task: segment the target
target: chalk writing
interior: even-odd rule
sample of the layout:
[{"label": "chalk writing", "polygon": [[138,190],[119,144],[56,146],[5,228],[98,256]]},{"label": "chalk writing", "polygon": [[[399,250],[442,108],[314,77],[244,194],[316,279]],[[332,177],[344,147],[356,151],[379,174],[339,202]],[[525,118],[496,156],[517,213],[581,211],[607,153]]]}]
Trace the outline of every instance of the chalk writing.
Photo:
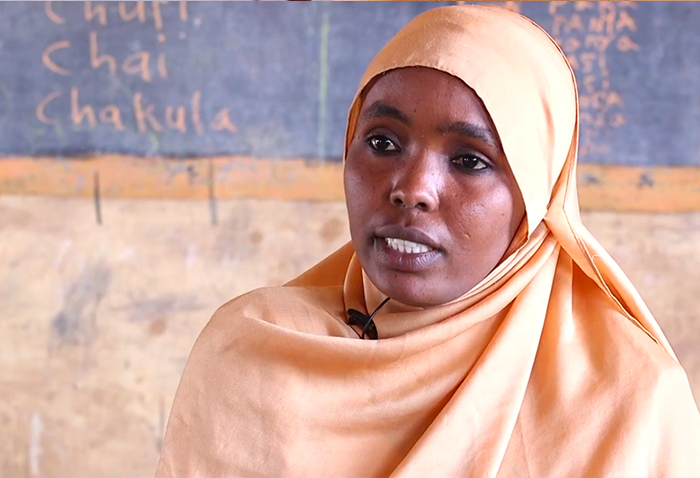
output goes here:
[{"label": "chalk writing", "polygon": [[[165,111],[165,122],[168,127],[179,131],[183,133],[187,133],[186,115],[186,111],[185,107],[181,106],[175,108],[171,106],[166,106]],[[173,114],[176,113],[176,116]]]},{"label": "chalk writing", "polygon": [[60,66],[54,62],[51,56],[54,52],[60,49],[70,48],[70,41],[58,41],[48,46],[44,51],[42,55],[42,62],[47,68],[55,73],[66,76],[70,75],[70,71]]},{"label": "chalk writing", "polygon": [[58,125],[59,121],[47,117],[46,112],[46,107],[55,99],[61,96],[61,92],[55,91],[48,94],[45,98],[41,100],[37,107],[36,112],[37,118],[43,123],[50,125]]},{"label": "chalk writing", "polygon": [[145,5],[143,1],[138,1],[131,11],[127,11],[126,2],[120,1],[118,5],[119,14],[122,20],[128,22],[136,18],[142,23],[145,23],[146,19],[146,12]]},{"label": "chalk writing", "polygon": [[[132,96],[132,108],[137,132],[141,133],[156,132],[162,132],[167,129],[177,131],[181,133],[187,133],[190,125],[197,135],[205,134],[206,129],[217,132],[224,131],[235,133],[237,128],[231,119],[229,108],[220,108],[208,122],[201,116],[202,91],[194,91],[191,96],[189,109],[182,105],[174,106],[168,105],[163,108],[159,108],[143,96],[142,92],[134,92]],[[71,88],[69,104],[70,120],[73,125],[84,126],[88,129],[93,129],[98,126],[98,118],[100,124],[110,125],[120,132],[126,130],[122,117],[122,109],[117,105],[111,104],[97,108],[92,104],[81,101],[79,87]],[[36,109],[36,116],[39,121],[48,125],[57,125],[61,123],[61,116],[55,113],[51,114],[47,110],[51,108],[60,110],[63,104],[59,101],[63,94],[59,91],[52,91],[41,100]]]},{"label": "chalk writing", "polygon": [[[113,43],[101,44],[101,27],[137,21],[146,25],[151,17],[155,37],[159,44],[166,43],[165,18],[166,9],[176,9],[178,20],[183,23],[190,21],[186,2],[155,1],[151,2],[118,2],[116,9],[108,8],[109,2],[83,2],[81,16],[69,15],[68,8],[75,6],[48,1],[44,5],[44,11],[47,18],[55,24],[71,28],[76,18],[88,25],[85,40],[87,47],[67,40],[59,40],[48,45],[42,52],[41,61],[45,68],[57,75],[69,77],[75,76],[84,78],[86,70],[113,80],[118,79],[120,75],[137,78],[145,84],[168,81],[168,61],[165,50],[157,51],[138,50],[123,57],[115,56]],[[44,124],[59,127],[66,121],[74,126],[89,130],[105,126],[119,132],[128,131],[146,135],[168,131],[174,131],[180,134],[191,132],[198,135],[214,132],[236,133],[237,129],[231,118],[230,110],[226,107],[216,108],[211,116],[203,116],[202,101],[206,93],[200,90],[190,91],[180,105],[159,105],[137,89],[125,92],[129,97],[128,106],[115,104],[99,104],[93,100],[86,101],[81,95],[82,85],[72,85],[67,92],[55,89],[47,93],[36,106],[35,114],[38,121]],[[174,16],[169,13],[168,20]]]},{"label": "chalk writing", "polygon": [[62,17],[54,12],[52,6],[53,2],[51,1],[46,1],[45,4],[45,13],[48,18],[53,22],[57,24],[64,24],[66,19]]},{"label": "chalk writing", "polygon": [[109,55],[103,55],[99,53],[99,48],[97,38],[97,32],[91,31],[89,35],[90,64],[93,69],[97,69],[106,63],[108,67],[109,74],[112,76],[116,76],[117,69],[116,60],[115,58]]},{"label": "chalk writing", "polygon": [[[548,7],[552,25],[543,24],[561,46],[575,71],[579,83],[581,132],[580,153],[583,156],[591,154],[607,154],[611,151],[605,137],[610,134],[610,128],[619,128],[627,123],[624,113],[624,102],[621,94],[612,87],[609,74],[607,52],[612,48],[624,53],[639,51],[641,47],[633,39],[637,26],[633,11],[637,8],[637,2],[631,1],[604,2],[586,1],[550,1]],[[521,13],[525,2],[517,1],[495,2],[510,10]],[[472,3],[458,1],[457,4]]]},{"label": "chalk writing", "polygon": [[84,1],[85,20],[89,22],[96,17],[101,25],[107,25],[107,15],[106,6],[103,4],[93,7],[93,1]]},{"label": "chalk writing", "polygon": [[619,92],[611,85],[607,52],[613,49],[624,53],[640,51],[640,47],[632,38],[637,29],[634,12],[637,7],[636,2],[551,1],[549,5],[549,11],[552,21],[550,32],[562,47],[576,73],[579,83],[581,132],[580,154],[583,156],[591,154],[609,154],[610,148],[605,136],[610,134],[610,129],[624,126],[627,122],[624,113],[624,100]]}]

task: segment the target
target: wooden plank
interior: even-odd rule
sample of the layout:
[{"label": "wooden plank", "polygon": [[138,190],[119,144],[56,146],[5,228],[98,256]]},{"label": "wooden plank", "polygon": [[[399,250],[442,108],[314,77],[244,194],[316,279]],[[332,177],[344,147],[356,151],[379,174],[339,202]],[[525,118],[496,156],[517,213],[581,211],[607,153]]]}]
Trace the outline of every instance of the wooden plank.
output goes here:
[{"label": "wooden plank", "polygon": [[77,159],[29,158],[17,157],[0,159],[0,194],[70,197],[93,197],[95,175],[99,175],[99,193],[102,198],[163,199],[207,199],[213,194],[218,198],[254,198],[300,200],[343,201],[342,172],[340,165],[318,161],[261,159],[246,157],[217,157],[194,159],[136,158],[128,156],[110,155]]},{"label": "wooden plank", "polygon": [[700,167],[633,167],[609,165],[581,164],[578,169],[579,198],[582,210],[629,212],[689,212],[700,211]]},{"label": "wooden plank", "polygon": [[[0,159],[0,194],[23,195],[39,195],[59,197],[88,197],[146,199],[150,198],[171,199],[251,198],[323,201],[343,201],[342,165],[315,160],[291,159],[266,159],[230,156],[192,159],[143,158],[114,155],[105,155],[78,159],[8,157]],[[635,167],[608,165],[581,164],[579,168],[579,194],[582,210],[633,212],[685,212],[700,211],[700,167]]]}]

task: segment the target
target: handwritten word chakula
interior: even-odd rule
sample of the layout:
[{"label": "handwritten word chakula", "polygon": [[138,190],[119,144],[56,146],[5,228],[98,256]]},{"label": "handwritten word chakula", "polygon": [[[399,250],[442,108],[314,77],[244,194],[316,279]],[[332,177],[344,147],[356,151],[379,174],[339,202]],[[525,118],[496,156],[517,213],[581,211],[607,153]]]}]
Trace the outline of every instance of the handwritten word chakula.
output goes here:
[{"label": "handwritten word chakula", "polygon": [[[166,128],[182,133],[188,133],[190,126],[196,134],[201,135],[205,133],[205,125],[212,131],[227,131],[233,134],[238,130],[231,120],[228,108],[221,108],[209,121],[202,117],[202,95],[200,91],[195,91],[191,97],[189,109],[185,106],[165,106],[161,114],[156,113],[154,104],[145,103],[142,93],[134,92],[132,96],[132,112],[138,133],[163,132]],[[96,112],[92,104],[82,104],[80,100],[80,93],[78,87],[72,87],[70,93],[70,110],[69,121],[76,126],[86,124],[88,129],[95,129],[100,124],[108,125],[119,131],[125,131],[126,127],[123,120],[122,109],[118,105],[110,104],[102,107]],[[43,98],[36,108],[36,117],[42,123],[55,126],[61,124],[61,120],[57,114],[51,115],[48,110],[61,106],[52,104],[64,96],[62,91],[53,91]]]}]

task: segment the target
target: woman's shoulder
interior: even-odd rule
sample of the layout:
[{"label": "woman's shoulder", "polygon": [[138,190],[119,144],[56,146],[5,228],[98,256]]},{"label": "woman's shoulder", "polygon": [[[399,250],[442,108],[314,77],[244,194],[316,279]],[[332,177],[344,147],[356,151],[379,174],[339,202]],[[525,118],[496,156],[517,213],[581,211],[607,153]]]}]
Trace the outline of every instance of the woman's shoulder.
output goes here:
[{"label": "woman's shoulder", "polygon": [[343,330],[347,328],[344,324],[344,304],[342,286],[294,286],[284,285],[258,288],[235,298],[221,306],[213,315],[207,327],[212,327],[228,329],[233,328],[264,328],[275,327],[305,333],[338,335],[339,324]]},{"label": "woman's shoulder", "polygon": [[282,286],[261,287],[239,296],[222,305],[214,314],[208,326],[227,327],[235,326],[240,327],[251,326],[262,327],[266,324],[304,333],[345,336],[349,332],[353,332],[345,324],[343,289],[344,277],[353,252],[352,246],[348,243],[301,275]]},{"label": "woman's shoulder", "polygon": [[654,333],[643,326],[644,321],[636,318],[624,308],[622,304],[589,277],[579,268],[574,268],[573,275],[571,303],[566,313],[561,307],[550,324],[554,328],[549,331],[549,335],[561,347],[560,352],[569,359],[566,363],[571,372],[579,370],[592,378],[617,385],[626,384],[633,390],[643,385],[652,386],[656,380],[660,380],[669,375],[685,374],[682,368],[671,352],[664,347],[664,341],[657,338]]},{"label": "woman's shoulder", "polygon": [[588,375],[585,390],[590,391],[591,396],[582,414],[592,429],[602,433],[617,450],[617,457],[626,457],[632,463],[648,459],[649,475],[660,476],[661,469],[670,476],[686,476],[687,471],[697,466],[697,457],[700,452],[700,418],[687,375],[681,364],[648,332],[634,320],[622,313],[607,316],[605,333],[597,335],[598,343],[590,343],[591,348],[598,348],[598,353],[591,353],[588,357],[594,362],[593,373]]},{"label": "woman's shoulder", "polygon": [[[659,453],[670,453],[668,446],[674,446],[679,450],[691,447],[700,452],[700,415],[694,400],[687,374],[676,358],[661,342],[636,319],[622,310],[620,306],[599,288],[592,286],[581,300],[574,301],[574,320],[568,333],[561,333],[561,342],[567,352],[565,356],[569,385],[568,390],[585,390],[590,409],[584,414],[590,423],[601,419],[601,429],[615,429],[613,423],[624,424],[624,429],[641,437],[645,435],[642,430],[656,429],[656,439],[662,437],[667,443],[656,442]],[[678,443],[679,437],[683,437],[684,445]]]}]

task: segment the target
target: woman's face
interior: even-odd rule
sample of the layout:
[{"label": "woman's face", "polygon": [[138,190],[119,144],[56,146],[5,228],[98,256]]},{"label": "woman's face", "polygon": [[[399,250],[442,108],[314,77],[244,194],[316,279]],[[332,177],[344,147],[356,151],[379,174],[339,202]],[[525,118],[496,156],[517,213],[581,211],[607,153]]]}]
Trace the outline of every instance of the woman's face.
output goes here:
[{"label": "woman's face", "polygon": [[352,241],[362,267],[377,288],[391,298],[408,305],[426,307],[447,303],[466,293],[491,272],[500,262],[524,216],[524,204],[489,115],[476,94],[461,81],[443,72],[426,68],[404,68],[391,71],[377,79],[366,95],[348,151],[344,173],[345,190]]}]

